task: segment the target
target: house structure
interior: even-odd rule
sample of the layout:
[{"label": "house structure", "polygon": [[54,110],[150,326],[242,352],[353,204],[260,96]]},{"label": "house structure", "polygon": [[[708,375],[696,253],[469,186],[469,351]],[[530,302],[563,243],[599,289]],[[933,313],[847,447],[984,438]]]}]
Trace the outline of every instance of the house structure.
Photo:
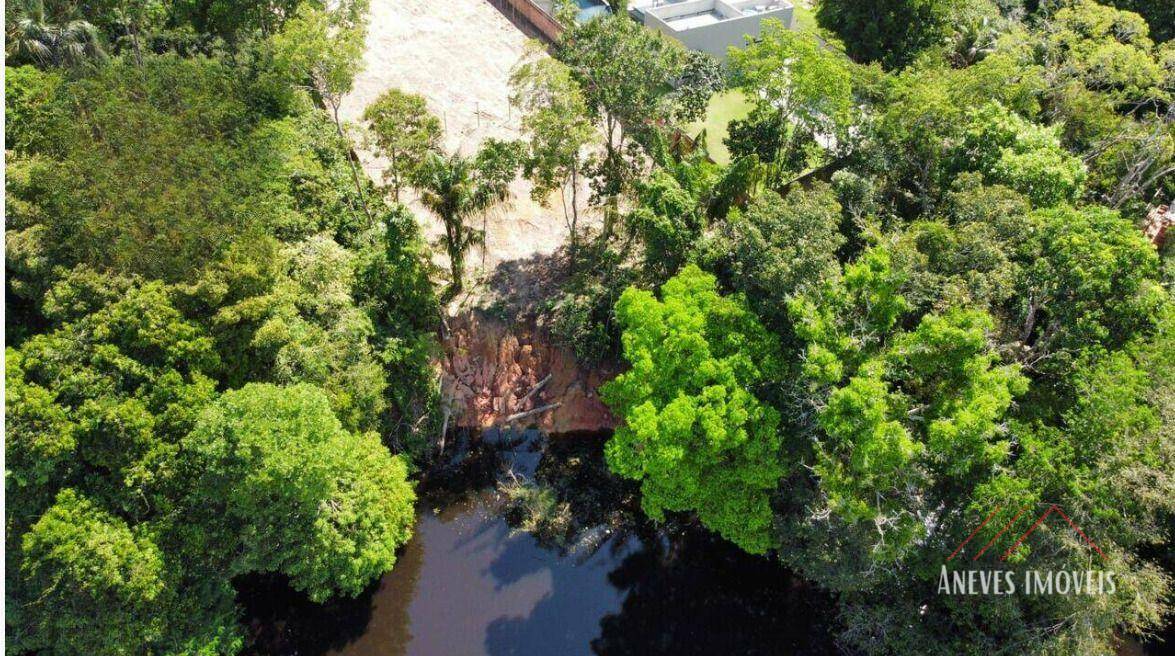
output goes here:
[{"label": "house structure", "polygon": [[[721,60],[726,60],[728,48],[744,46],[748,37],[755,38],[760,34],[762,20],[776,19],[789,29],[795,29],[795,13],[793,4],[787,0],[629,0],[629,14],[634,20],[679,41],[687,48],[708,53]],[[554,17],[556,4],[554,0],[505,0],[512,11],[523,16],[550,40],[555,41],[562,29]],[[578,21],[583,22],[612,11],[606,0],[572,0],[576,7]]]},{"label": "house structure", "polygon": [[728,48],[744,46],[748,37],[755,38],[760,34],[762,20],[776,19],[789,29],[794,29],[795,14],[794,6],[786,0],[631,0],[630,12],[636,20],[679,41],[688,48],[708,53],[721,60],[726,60]]}]

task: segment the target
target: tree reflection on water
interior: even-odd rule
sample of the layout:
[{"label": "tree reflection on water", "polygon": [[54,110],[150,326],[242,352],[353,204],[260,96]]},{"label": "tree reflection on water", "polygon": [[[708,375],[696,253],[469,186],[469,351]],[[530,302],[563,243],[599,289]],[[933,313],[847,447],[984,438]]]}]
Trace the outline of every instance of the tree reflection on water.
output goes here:
[{"label": "tree reflection on water", "polygon": [[[654,527],[640,512],[636,487],[609,474],[601,452],[606,435],[542,436],[530,431],[521,441],[494,437],[497,446],[457,444],[455,461],[425,480],[416,535],[403,551],[393,571],[358,598],[314,605],[273,577],[250,577],[238,582],[239,598],[250,619],[253,654],[379,656],[406,654],[570,655],[683,654],[834,654],[828,626],[835,610],[827,596],[802,583],[772,559],[749,555],[681,517]],[[571,515],[573,537],[535,535],[517,530],[519,517],[492,482],[516,479],[548,490]]]}]

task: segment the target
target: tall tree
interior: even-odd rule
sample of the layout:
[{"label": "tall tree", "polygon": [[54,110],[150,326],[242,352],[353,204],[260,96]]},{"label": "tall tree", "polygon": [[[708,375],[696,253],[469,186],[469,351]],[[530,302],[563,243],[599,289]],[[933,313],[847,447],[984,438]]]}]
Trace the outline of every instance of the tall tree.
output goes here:
[{"label": "tall tree", "polygon": [[481,192],[486,196],[486,201],[481,209],[482,215],[482,268],[486,263],[487,249],[483,239],[487,235],[489,211],[495,206],[507,202],[510,197],[510,185],[518,176],[519,171],[523,164],[525,146],[517,141],[511,141],[489,138],[481,146],[474,157],[473,165]]},{"label": "tall tree", "polygon": [[125,522],[106,512],[70,488],[59,492],[53,506],[43,514],[23,537],[20,561],[23,584],[42,593],[38,600],[13,614],[22,620],[14,648],[61,655],[75,653],[106,654],[127,653],[133,645],[157,644],[165,630],[165,617],[154,609],[172,592],[163,554],[146,531],[132,531]]},{"label": "tall tree", "polygon": [[6,512],[10,648],[57,654],[90,653],[181,652],[186,644],[199,644],[209,654],[234,654],[240,646],[231,585],[222,570],[204,570],[202,553],[188,553],[172,521],[187,514],[174,478],[180,441],[216,393],[211,375],[219,366],[210,336],[178,313],[162,284],[103,279],[89,272],[78,272],[54,287],[51,315],[64,323],[8,352],[6,367],[6,410],[7,432]]},{"label": "tall tree", "polygon": [[441,123],[428,109],[424,97],[389,88],[364,110],[363,119],[368,121],[379,153],[388,158],[389,166],[384,172],[384,177],[391,180],[394,200],[399,201],[401,188],[424,159],[427,153],[440,147]]},{"label": "tall tree", "polygon": [[537,51],[513,71],[511,78],[511,103],[523,111],[522,130],[528,138],[524,172],[533,183],[532,197],[545,204],[552,191],[559,190],[570,239],[569,253],[570,265],[574,271],[578,243],[579,205],[580,186],[589,155],[586,150],[597,136],[588,114],[588,108],[580,87],[573,79],[570,67]]},{"label": "tall tree", "polygon": [[1175,6],[1161,0],[1109,0],[1107,4],[1123,10],[1136,12],[1144,18],[1150,27],[1154,40],[1161,42],[1170,41],[1175,35]]},{"label": "tall tree", "polygon": [[749,203],[745,210],[736,210],[718,224],[716,232],[706,245],[706,258],[732,288],[745,294],[750,305],[771,329],[785,334],[788,323],[786,303],[795,294],[818,286],[838,272],[836,253],[846,240],[837,230],[841,219],[841,209],[830,189],[824,185],[818,185],[810,190],[794,189],[784,198],[771,191],[764,192]]},{"label": "tall tree", "polygon": [[[789,30],[776,20],[764,21],[761,35],[742,49],[730,49],[730,64],[735,82],[756,104],[754,123],[770,125],[777,133],[766,139],[756,134],[755,142],[766,141],[774,145],[774,152],[759,152],[757,143],[737,154],[760,154],[762,160],[771,164],[771,183],[779,183],[783,172],[798,173],[805,167],[807,152],[795,152],[817,137],[834,144],[848,139],[848,125],[853,104],[850,64],[837,53],[821,44],[813,34]],[[786,171],[785,166],[798,160],[800,170]]]},{"label": "tall tree", "polygon": [[601,124],[604,137],[604,154],[597,167],[595,190],[598,197],[607,200],[610,206],[605,218],[604,237],[610,235],[616,213],[615,198],[628,190],[642,163],[639,146],[633,141],[648,135],[652,128],[673,116],[676,101],[675,86],[682,76],[687,58],[681,46],[631,20],[626,14],[617,14],[574,25],[564,31],[556,48],[555,56],[569,67],[573,78],[579,83],[591,117]]},{"label": "tall tree", "polygon": [[[442,220],[445,229],[443,241],[450,263],[450,295],[460,292],[464,285],[465,258],[470,247],[484,242],[485,233],[467,224],[468,218],[478,212],[484,211],[505,200],[507,193],[501,158],[484,154],[485,148],[495,148],[494,144],[488,144],[479,155],[472,158],[455,153],[447,156],[431,152],[414,174],[412,184],[420,191],[422,203]],[[510,180],[516,173],[509,173]]]},{"label": "tall tree", "polygon": [[1049,207],[1065,202],[1072,202],[1081,194],[1087,171],[1080,159],[1065,151],[1060,142],[1057,128],[1037,125],[1008,110],[1000,103],[994,102],[968,113],[969,120],[959,152],[960,164],[967,170],[982,172],[989,182],[1005,185],[1024,194],[1038,207]]},{"label": "tall tree", "polygon": [[247,381],[287,384],[308,382],[322,388],[331,400],[334,412],[348,430],[376,430],[387,407],[385,396],[389,385],[374,344],[378,343],[373,321],[351,296],[355,281],[355,255],[326,235],[321,234],[285,247],[268,240],[234,247],[227,256],[208,269],[192,290],[199,302],[215,309],[210,322],[227,366],[225,378],[235,387]]},{"label": "tall tree", "polygon": [[1117,213],[1102,207],[1090,206],[1079,210],[1068,207],[1037,211],[1033,216],[1041,237],[1042,255],[1026,267],[1026,304],[1019,338],[1026,348],[1022,357],[1029,366],[1048,369],[1059,366],[1064,370],[1073,356],[1085,351],[1120,347],[1132,339],[1153,329],[1168,298],[1157,281],[1157,257],[1154,249],[1132,225]]},{"label": "tall tree", "polygon": [[[363,53],[366,30],[366,16],[350,3],[343,3],[332,10],[302,4],[295,17],[286,22],[282,30],[272,38],[275,62],[294,79],[306,83],[328,108],[340,139],[347,140],[339,113],[342,98],[351,90],[355,76],[363,67]],[[376,222],[368,204],[357,164],[352,156],[348,161],[358,197],[370,223]]]}]

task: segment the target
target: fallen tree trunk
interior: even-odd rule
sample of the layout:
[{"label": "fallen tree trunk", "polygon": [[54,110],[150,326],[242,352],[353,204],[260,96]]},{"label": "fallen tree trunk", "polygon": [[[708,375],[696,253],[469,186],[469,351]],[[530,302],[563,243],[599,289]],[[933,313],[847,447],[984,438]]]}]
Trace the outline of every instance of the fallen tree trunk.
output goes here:
[{"label": "fallen tree trunk", "polygon": [[560,402],[555,402],[557,403],[548,404],[528,411],[512,414],[505,419],[505,423],[512,423],[528,417],[536,415],[559,407],[563,404]]},{"label": "fallen tree trunk", "polygon": [[541,390],[545,384],[551,380],[553,374],[549,374],[537,383],[519,402],[520,405],[523,404]]}]

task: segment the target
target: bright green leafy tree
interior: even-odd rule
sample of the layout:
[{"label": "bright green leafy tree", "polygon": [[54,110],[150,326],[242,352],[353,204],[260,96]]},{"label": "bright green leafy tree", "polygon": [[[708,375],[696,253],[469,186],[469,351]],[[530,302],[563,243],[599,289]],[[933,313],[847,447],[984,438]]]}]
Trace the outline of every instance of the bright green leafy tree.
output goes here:
[{"label": "bright green leafy tree", "polygon": [[117,654],[147,651],[182,653],[186,644],[199,644],[208,654],[233,653],[240,645],[229,581],[222,573],[206,569],[199,558],[186,558],[172,522],[186,513],[175,477],[180,441],[216,393],[211,377],[219,362],[208,334],[179,314],[161,283],[94,285],[102,278],[80,271],[54,287],[54,315],[71,318],[54,331],[35,336],[8,353],[6,374],[8,579],[10,643],[18,649],[42,649],[54,654]]},{"label": "bright green leafy tree", "polygon": [[615,312],[623,331],[624,358],[633,367],[600,389],[605,401],[624,421],[606,447],[607,464],[619,475],[641,481],[642,507],[652,518],[663,519],[665,511],[694,511],[705,525],[751,553],[763,553],[774,546],[770,497],[784,472],[779,457],[778,412],[758,400],[752,390],[777,373],[780,362],[777,344],[739,300],[718,295],[715,278],[689,265],[661,287],[661,301],[648,292],[630,288],[620,298]]},{"label": "bright green leafy tree", "polygon": [[53,506],[43,514],[23,537],[20,561],[23,584],[34,590],[43,591],[43,596],[16,614],[28,624],[29,641],[18,646],[24,649],[43,649],[52,654],[84,653],[103,654],[127,653],[128,645],[157,643],[165,630],[163,614],[155,612],[155,606],[165,601],[169,583],[162,553],[149,535],[132,532],[125,522],[105,512],[70,488],[59,493]]},{"label": "bright green leafy tree", "polygon": [[992,103],[972,112],[961,147],[963,164],[969,170],[982,172],[990,183],[1005,185],[1024,194],[1040,207],[1049,207],[1064,202],[1073,202],[1081,193],[1086,171],[1080,159],[1065,151],[1059,141],[1057,129],[1036,125],[1009,111],[998,103]]},{"label": "bright green leafy tree", "polygon": [[224,558],[232,572],[275,571],[289,576],[293,585],[318,602],[338,593],[354,595],[395,563],[396,549],[410,538],[415,494],[407,481],[405,461],[388,453],[375,433],[353,433],[344,429],[332,412],[328,398],[320,389],[303,384],[283,388],[267,384],[252,384],[226,393],[202,413],[194,430],[183,441],[184,471],[193,477],[193,515],[204,527],[190,537],[207,553]]},{"label": "bright green leafy tree", "polygon": [[806,168],[806,152],[801,152],[802,146],[818,135],[827,139],[845,139],[852,106],[851,64],[836,52],[827,48],[813,34],[790,30],[776,20],[764,21],[761,35],[742,48],[730,48],[730,64],[735,82],[756,105],[754,124],[771,126],[780,133],[768,139],[777,149],[763,160],[774,164],[772,180],[779,183],[785,162],[801,161],[794,174]]}]

